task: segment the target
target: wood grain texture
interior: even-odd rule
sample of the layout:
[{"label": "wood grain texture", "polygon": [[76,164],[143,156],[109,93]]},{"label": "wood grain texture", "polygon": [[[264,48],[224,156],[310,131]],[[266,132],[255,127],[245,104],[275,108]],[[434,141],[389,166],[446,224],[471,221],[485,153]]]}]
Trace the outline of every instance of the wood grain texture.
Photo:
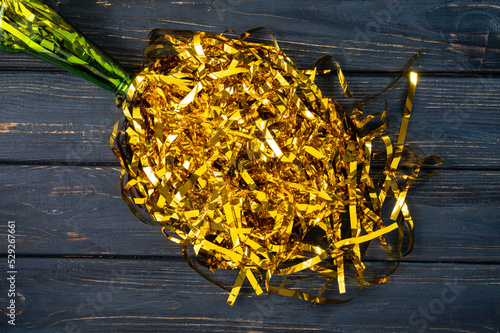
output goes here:
[{"label": "wood grain texture", "polygon": [[[70,74],[25,73],[5,72],[0,83],[0,99],[5,101],[0,111],[0,144],[3,148],[0,161],[11,162],[110,163],[119,165],[109,146],[109,139],[114,123],[120,118],[120,111],[117,107],[112,94]],[[436,154],[442,157],[447,167],[466,167],[500,168],[500,151],[496,148],[500,137],[500,114],[497,110],[500,103],[500,78],[464,77],[423,77],[419,79],[407,141],[410,147],[424,156]],[[353,75],[347,78],[355,96],[361,97],[379,92],[393,80],[394,76]],[[408,87],[407,80],[403,79],[384,97],[390,102],[388,113],[390,121],[389,133],[397,134]],[[338,82],[332,75],[317,80],[325,95],[333,97],[347,107],[352,102],[340,91]],[[367,113],[383,110],[384,104],[380,101],[366,107]]]},{"label": "wood grain texture", "polygon": [[[5,166],[0,166],[0,190],[4,195],[0,205],[4,219],[19,221],[17,227],[18,239],[18,254],[48,255],[129,255],[180,257],[180,246],[165,239],[158,226],[148,226],[138,221],[130,212],[121,198],[118,185],[119,169],[112,167],[40,166]],[[410,261],[500,262],[500,249],[497,240],[500,235],[497,217],[500,213],[500,171],[456,171],[448,170],[436,177],[419,179],[410,192],[409,204],[416,226],[417,246],[414,253],[404,259]],[[389,258],[374,241],[369,253],[371,259],[385,260]],[[0,232],[5,232],[7,225],[0,225]],[[6,253],[6,249],[0,247],[0,253]]]},{"label": "wood grain texture", "polygon": [[[498,2],[493,0],[476,3],[466,0],[450,2],[445,0],[435,1],[344,1],[285,1],[246,0],[160,1],[111,0],[102,1],[52,0],[53,5],[66,18],[108,52],[129,68],[137,68],[141,61],[143,48],[149,31],[155,28],[198,30],[219,33],[231,28],[238,34],[255,27],[264,26],[274,32],[283,49],[302,67],[309,67],[318,57],[328,54],[337,58],[347,71],[398,71],[420,48],[426,52],[416,67],[419,71],[438,72],[499,72],[500,24]],[[0,68],[53,68],[48,65],[24,56],[0,54]]]},{"label": "wood grain texture", "polygon": [[[192,1],[118,0],[48,0],[65,17],[130,70],[138,71],[147,35],[152,28],[200,30],[219,33],[230,27],[237,33],[262,25],[274,32],[281,47],[300,68],[309,68],[321,56],[332,55],[340,62],[352,90],[358,98],[378,92],[390,82],[420,48],[425,51],[413,68],[421,73],[407,139],[408,145],[421,156],[436,154],[445,160],[445,170],[437,177],[419,179],[411,189],[407,200],[416,226],[416,246],[387,284],[367,287],[354,301],[342,306],[309,306],[302,301],[274,296],[255,296],[246,284],[234,307],[224,304],[228,294],[204,280],[182,261],[179,247],[164,237],[158,227],[141,224],[129,211],[119,195],[119,164],[109,148],[109,134],[120,113],[111,93],[28,55],[0,52],[0,257],[6,260],[7,221],[16,221],[17,279],[18,324],[14,330],[6,325],[5,316],[0,320],[0,331],[81,332],[408,332],[500,332],[500,248],[499,244],[500,188],[500,7],[497,1],[443,0],[421,1],[364,0],[332,1],[196,0]],[[408,85],[405,78],[387,94],[391,136],[396,135]],[[371,242],[365,262],[370,271],[386,272],[394,264],[375,242]],[[331,76],[317,78],[323,92],[346,106],[350,105]],[[5,311],[7,283],[5,269],[0,264],[0,311]],[[233,283],[237,272],[220,271],[216,278],[228,287]],[[294,280],[293,288],[321,288],[317,281]],[[365,108],[368,113],[381,110],[382,102]],[[348,283],[349,296],[356,293],[356,288]],[[334,284],[328,296],[337,296]]]},{"label": "wood grain texture", "polygon": [[[500,301],[494,296],[498,287],[499,265],[463,265],[459,267],[448,264],[404,264],[384,285],[367,287],[357,298],[345,305],[319,305],[312,307],[301,301],[274,295],[255,296],[246,284],[234,307],[224,306],[227,293],[203,280],[198,274],[179,261],[149,260],[63,259],[20,259],[19,270],[24,272],[17,282],[24,299],[23,312],[18,317],[24,327],[47,332],[106,332],[180,332],[356,332],[417,331],[425,326],[429,331],[448,332],[486,332],[500,325]],[[289,287],[299,290],[320,288],[322,282],[310,279],[291,282]],[[232,284],[236,274],[216,274],[222,284]],[[355,295],[357,288],[347,280],[349,296]]]}]

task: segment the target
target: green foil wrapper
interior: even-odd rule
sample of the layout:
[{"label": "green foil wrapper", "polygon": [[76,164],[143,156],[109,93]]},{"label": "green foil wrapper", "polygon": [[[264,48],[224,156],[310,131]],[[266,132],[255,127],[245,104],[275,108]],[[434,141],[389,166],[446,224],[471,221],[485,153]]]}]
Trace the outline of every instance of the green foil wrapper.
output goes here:
[{"label": "green foil wrapper", "polygon": [[26,52],[73,73],[78,75],[111,91],[118,95],[122,95],[130,85],[133,75],[127,71],[116,61],[88,39],[54,11],[50,6],[37,0],[2,0],[0,11],[0,49],[9,52]]},{"label": "green foil wrapper", "polygon": [[[364,115],[361,107],[375,100],[408,72],[418,54],[392,84],[382,93],[363,99],[348,116],[339,103],[323,95],[314,81],[321,71],[316,68],[311,71],[298,70],[276,43],[269,45],[246,41],[252,30],[235,38],[207,33],[156,29],[151,33],[142,72],[135,77],[63,19],[49,6],[38,0],[0,0],[0,50],[12,52],[26,52],[78,75],[115,93],[126,119],[120,129],[117,122],[110,144],[122,164],[121,182],[122,197],[134,214],[143,221],[140,211],[147,211],[151,220],[163,226],[164,235],[180,245],[187,264],[207,280],[229,291],[196,267],[188,256],[188,247],[193,249],[199,263],[214,272],[219,269],[240,269],[227,303],[233,305],[245,279],[259,295],[264,284],[267,292],[306,300],[312,303],[343,303],[347,301],[324,297],[323,293],[329,285],[337,281],[339,293],[346,292],[346,261],[356,268],[354,278],[361,287],[386,282],[390,274],[371,280],[365,280],[362,245],[378,239],[388,254],[398,260],[412,250],[414,241],[413,222],[406,201],[408,190],[417,178],[423,161],[416,158],[410,174],[398,172],[417,83],[417,73],[410,73],[410,86],[397,141],[394,146],[386,131],[385,108],[379,121],[374,115]],[[317,293],[312,294],[288,288],[286,283],[288,276],[310,270],[326,282]],[[385,169],[380,185],[372,177],[372,143],[381,139],[386,149]],[[386,198],[395,199],[389,225],[382,219],[382,205],[392,204]],[[384,237],[387,233],[398,230],[398,244],[391,249]],[[337,75],[346,96],[353,98],[338,63]],[[405,227],[410,235],[408,250],[402,254]],[[283,283],[274,286],[276,274],[286,276]],[[349,235],[343,234],[344,225]]]}]

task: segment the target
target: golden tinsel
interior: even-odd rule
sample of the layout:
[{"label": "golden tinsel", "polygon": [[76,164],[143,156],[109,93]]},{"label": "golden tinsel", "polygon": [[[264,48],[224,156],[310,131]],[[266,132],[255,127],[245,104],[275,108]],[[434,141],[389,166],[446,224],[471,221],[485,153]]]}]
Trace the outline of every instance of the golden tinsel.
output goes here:
[{"label": "golden tinsel", "polygon": [[[352,262],[360,286],[386,281],[387,277],[368,282],[364,278],[360,244],[378,238],[391,255],[383,235],[406,224],[413,238],[413,223],[406,204],[406,193],[420,171],[417,165],[411,175],[401,175],[397,170],[400,161],[416,83],[416,74],[412,73],[410,91],[397,144],[393,147],[385,131],[385,121],[372,126],[374,116],[364,116],[361,108],[356,106],[348,117],[338,102],[323,95],[314,82],[319,70],[299,71],[278,46],[246,41],[247,33],[233,39],[221,34],[156,30],[151,35],[152,42],[147,51],[148,61],[120,103],[126,118],[121,128],[115,128],[115,151],[121,161],[123,196],[134,213],[141,218],[138,208],[147,211],[152,220],[162,225],[165,236],[181,245],[186,261],[205,278],[219,285],[192,263],[186,251],[190,246],[208,269],[236,269],[240,272],[227,302],[233,305],[244,280],[248,279],[257,294],[262,292],[260,281],[264,280],[267,292],[305,299],[314,303],[343,302],[321,296],[325,288],[314,295],[271,284],[272,274],[287,275],[308,269],[327,279],[325,286],[336,279],[341,293],[345,291],[344,258]],[[373,141],[381,138],[386,148],[387,159],[382,181],[377,185],[370,174]],[[392,223],[386,226],[380,214],[388,193],[397,199],[391,214]],[[344,91],[350,94],[339,67],[337,72]],[[342,233],[342,224],[347,224],[348,236]],[[402,214],[404,223],[395,222]],[[317,238],[308,237],[314,229]]]}]

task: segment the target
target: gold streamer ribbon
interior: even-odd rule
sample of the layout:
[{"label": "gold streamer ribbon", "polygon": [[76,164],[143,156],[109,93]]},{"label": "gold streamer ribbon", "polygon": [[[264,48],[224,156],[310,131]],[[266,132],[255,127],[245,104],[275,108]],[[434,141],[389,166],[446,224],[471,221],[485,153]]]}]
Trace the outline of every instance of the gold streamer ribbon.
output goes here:
[{"label": "gold streamer ribbon", "polygon": [[[386,226],[380,213],[388,195],[396,199],[390,219],[396,221],[402,215],[411,235],[410,251],[413,246],[413,223],[406,201],[408,189],[417,177],[420,165],[409,176],[398,172],[417,83],[417,73],[410,73],[410,87],[397,142],[394,148],[385,131],[387,123],[375,123],[376,114],[363,117],[361,106],[380,97],[373,96],[355,106],[351,116],[347,116],[339,103],[323,95],[314,82],[319,70],[299,71],[278,46],[246,41],[248,32],[235,39],[216,34],[158,29],[151,33],[151,45],[146,49],[147,63],[133,82],[121,104],[126,119],[121,128],[116,124],[111,144],[122,165],[122,196],[136,216],[144,221],[138,210],[146,210],[153,221],[162,225],[164,234],[171,240],[180,244],[187,264],[208,280],[224,288],[197,268],[187,254],[188,245],[192,247],[199,261],[212,271],[219,269],[238,269],[239,273],[227,302],[233,305],[243,284],[247,279],[257,295],[261,293],[262,271],[267,292],[303,299],[315,303],[341,303],[346,301],[321,297],[327,287],[336,279],[340,293],[345,292],[345,262],[352,261],[360,286],[387,281],[387,276],[370,282],[365,281],[360,244],[379,239],[389,254],[399,258],[404,225],[393,222]],[[279,286],[270,285],[273,274],[288,275],[309,270],[328,280],[316,296],[285,288],[287,279]],[[379,189],[371,175],[372,145],[377,138],[385,144],[387,156],[384,181]],[[397,254],[393,254],[383,236],[397,228],[400,234]],[[346,95],[352,97],[340,67],[336,62],[338,78]],[[342,235],[343,217],[347,213],[349,235]],[[379,114],[384,120],[386,110]]]}]

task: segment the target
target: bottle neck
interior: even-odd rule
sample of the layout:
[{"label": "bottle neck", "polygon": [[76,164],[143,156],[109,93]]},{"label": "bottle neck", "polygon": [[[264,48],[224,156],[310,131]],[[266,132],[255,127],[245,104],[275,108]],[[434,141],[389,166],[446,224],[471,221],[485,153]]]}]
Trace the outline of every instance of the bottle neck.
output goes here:
[{"label": "bottle neck", "polygon": [[125,93],[133,79],[133,74],[124,69],[119,63],[92,42],[60,16],[48,5],[36,0],[1,0],[0,17],[0,50],[12,52],[23,52],[31,54],[46,61],[80,76],[111,91],[120,96]]}]

